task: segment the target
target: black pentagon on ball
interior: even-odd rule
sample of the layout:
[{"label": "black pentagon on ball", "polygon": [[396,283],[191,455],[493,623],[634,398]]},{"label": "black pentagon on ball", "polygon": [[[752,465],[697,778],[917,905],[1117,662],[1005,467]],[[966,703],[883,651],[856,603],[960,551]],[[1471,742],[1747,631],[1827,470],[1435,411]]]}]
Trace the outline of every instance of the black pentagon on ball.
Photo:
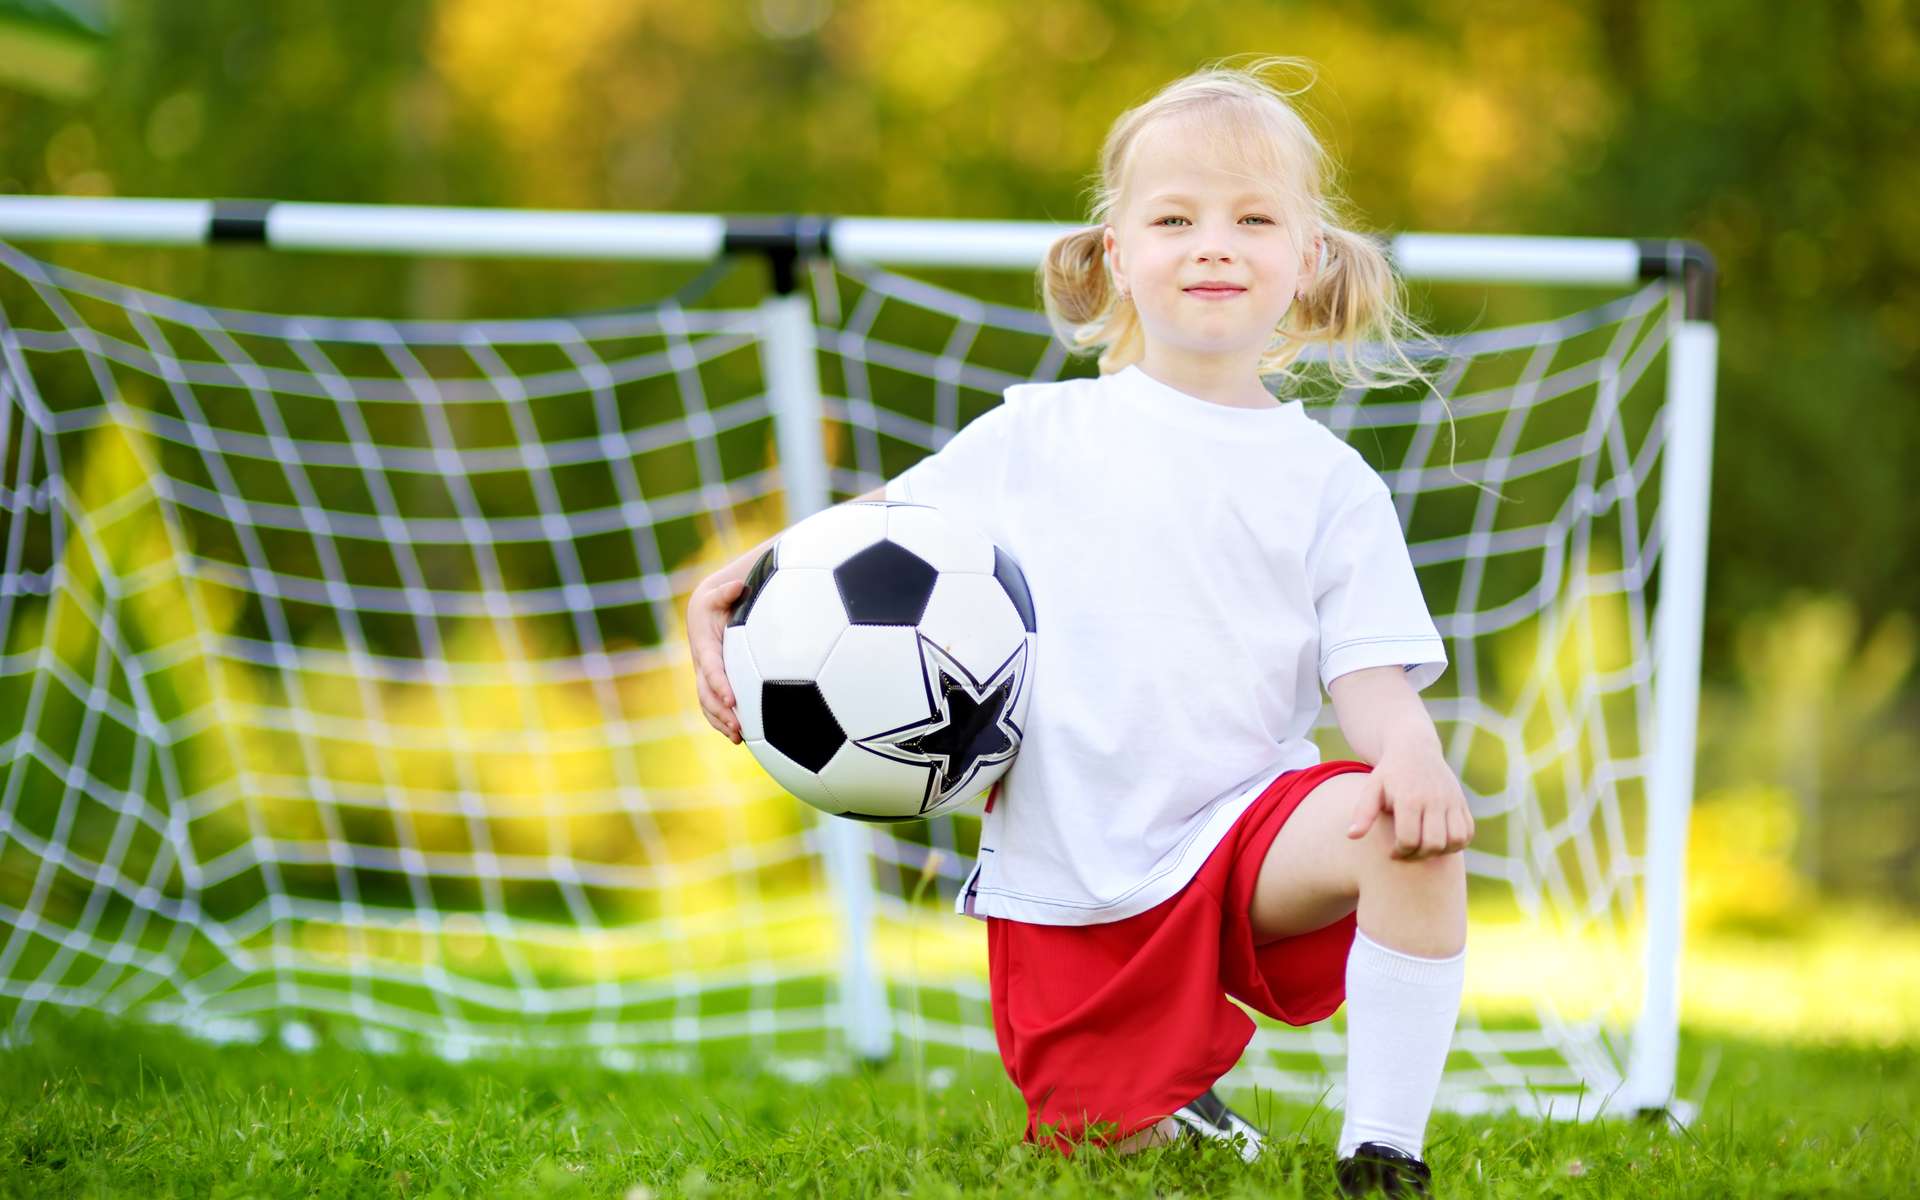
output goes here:
[{"label": "black pentagon on ball", "polygon": [[755,602],[764,590],[776,567],[775,555],[778,548],[777,543],[761,555],[744,580],[745,586],[731,606],[728,627],[741,626],[746,623]]},{"label": "black pentagon on ball", "polygon": [[929,601],[939,573],[932,565],[897,542],[883,539],[847,558],[832,572],[849,621],[856,625],[914,626],[920,621]]},{"label": "black pentagon on ball", "polygon": [[812,682],[768,682],[762,686],[762,719],[767,741],[793,762],[812,772],[821,771],[846,741],[844,731],[832,714],[817,685]]},{"label": "black pentagon on ball", "polygon": [[1006,551],[995,545],[995,577],[1000,583],[1022,619],[1024,631],[1034,634],[1037,630],[1033,603],[1024,575],[1017,563]]}]

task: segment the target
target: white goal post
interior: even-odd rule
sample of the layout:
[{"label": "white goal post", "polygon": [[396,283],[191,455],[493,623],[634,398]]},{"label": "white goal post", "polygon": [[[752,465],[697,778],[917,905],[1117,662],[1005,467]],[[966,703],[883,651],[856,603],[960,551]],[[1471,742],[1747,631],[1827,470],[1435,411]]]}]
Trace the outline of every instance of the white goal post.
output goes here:
[{"label": "white goal post", "polygon": [[[611,638],[596,613],[651,610],[686,584],[655,535],[667,522],[701,517],[728,533],[740,501],[778,497],[790,524],[892,474],[888,445],[934,449],[964,423],[962,399],[1074,365],[1037,315],[913,279],[916,267],[1032,271],[1065,224],[846,217],[592,213],[275,202],[0,196],[0,278],[30,302],[0,309],[0,709],[0,961],[0,1003],[18,1036],[40,1005],[101,1007],[199,1026],[325,1013],[374,1047],[417,1034],[453,1054],[517,1040],[649,1048],[728,1039],[779,1052],[819,1029],[862,1058],[886,1057],[900,1035],[966,1052],[993,1051],[983,980],[954,967],[924,988],[922,930],[947,920],[946,943],[979,937],[966,919],[940,915],[965,867],[968,813],[919,834],[823,818],[758,841],[673,849],[702,812],[765,823],[764,797],[702,810],[698,781],[662,782],[690,715],[634,714],[643,679],[685,677],[684,647]],[[1527,953],[1605,956],[1604,985],[1635,990],[1630,1003],[1561,994],[1520,1006],[1521,1018],[1465,1016],[1440,1105],[1542,1113],[1686,1111],[1676,1094],[1684,866],[1694,776],[1717,342],[1712,259],[1691,241],[1408,234],[1390,239],[1389,256],[1406,280],[1607,289],[1600,306],[1537,323],[1440,337],[1442,407],[1430,396],[1340,396],[1314,414],[1362,449],[1392,487],[1454,668],[1430,704],[1485,832],[1467,860],[1477,888],[1501,890]],[[595,316],[421,323],[247,313],[158,296],[42,263],[8,243],[260,244],[280,251],[708,263],[754,255],[770,264],[769,294],[744,311],[663,305]],[[546,772],[535,791],[565,810],[495,806],[488,766],[432,761],[396,712],[460,710],[487,673],[430,632],[463,619],[507,633],[524,614],[574,627],[566,655],[503,653],[524,695],[591,696],[565,720],[529,709],[528,757],[499,770]],[[1341,1038],[1330,1024],[1298,1032],[1265,1024],[1233,1082],[1310,1100],[1338,1086]],[[787,950],[815,909],[765,880],[818,863],[832,890],[834,976],[824,994],[791,992]],[[717,440],[765,418],[778,453],[767,471],[729,467]],[[739,347],[755,357],[762,385],[734,397],[707,394],[701,371]],[[631,462],[653,452],[686,454],[694,482],[672,495],[650,493]],[[622,388],[650,381],[680,397],[672,426],[633,420]],[[327,555],[384,538],[398,581],[370,583]],[[278,425],[284,396],[340,409],[339,439]],[[502,515],[468,478],[494,470],[530,491],[530,513]],[[483,446],[440,411],[495,406],[514,439]],[[574,467],[613,481],[620,505],[580,507],[557,482]],[[878,325],[899,310],[945,330],[933,347],[892,340]],[[284,631],[286,612],[331,607],[339,645]],[[610,538],[636,559],[630,578],[607,576],[575,546]],[[740,934],[705,912],[721,881],[751,906]],[[422,631],[420,649],[381,649],[366,631],[387,618]],[[288,534],[320,548],[314,575],[285,566],[271,540]],[[139,606],[176,585],[192,612],[175,630]],[[973,348],[995,338],[1027,348],[1024,369],[973,360]],[[182,663],[205,664],[204,705],[173,698]],[[425,415],[405,434],[368,420],[411,398]],[[473,573],[450,584],[421,565],[452,546]],[[528,414],[551,397],[580,410],[564,434]],[[447,482],[429,503],[381,488],[435,473]],[[228,730],[219,768],[181,765],[216,730]],[[321,495],[314,480],[348,477],[367,512]],[[503,568],[508,548],[545,545],[533,576]],[[604,862],[578,838],[590,826],[631,850]],[[589,734],[616,748],[567,776]],[[87,490],[120,458],[126,495]],[[200,401],[201,392],[241,395],[244,419]],[[564,955],[606,956],[596,972],[565,974]],[[241,617],[203,613],[201,594],[227,596]],[[554,919],[525,896],[551,882]],[[909,901],[914,877],[934,884],[930,906]],[[1505,509],[1471,481],[1514,490]],[[134,522],[155,550],[121,547]],[[197,538],[235,546],[220,562]],[[101,465],[73,473],[80,446]],[[538,347],[555,366],[520,365]]]}]

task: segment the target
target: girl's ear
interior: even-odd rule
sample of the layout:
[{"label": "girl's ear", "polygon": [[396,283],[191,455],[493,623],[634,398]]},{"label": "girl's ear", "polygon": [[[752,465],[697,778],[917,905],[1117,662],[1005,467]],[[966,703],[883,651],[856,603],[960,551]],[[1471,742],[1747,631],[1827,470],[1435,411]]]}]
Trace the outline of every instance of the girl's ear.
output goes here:
[{"label": "girl's ear", "polygon": [[1109,224],[1103,227],[1102,240],[1103,251],[1114,288],[1123,297],[1129,290],[1126,284],[1113,227]]},{"label": "girl's ear", "polygon": [[1316,234],[1306,246],[1297,277],[1296,299],[1304,299],[1306,291],[1318,284],[1320,271],[1324,263],[1324,235]]}]

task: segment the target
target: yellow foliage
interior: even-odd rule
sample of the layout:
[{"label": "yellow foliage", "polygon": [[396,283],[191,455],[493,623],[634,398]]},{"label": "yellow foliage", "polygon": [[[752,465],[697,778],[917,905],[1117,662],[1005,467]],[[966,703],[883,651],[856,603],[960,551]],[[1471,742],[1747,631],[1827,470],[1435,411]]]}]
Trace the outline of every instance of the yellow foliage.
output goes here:
[{"label": "yellow foliage", "polygon": [[1620,566],[1616,547],[1598,539],[1591,544],[1585,564],[1569,563],[1567,576],[1545,610],[1488,637],[1494,669],[1483,677],[1480,701],[1500,718],[1472,740],[1461,775],[1482,793],[1499,794],[1514,789],[1533,798],[1539,820],[1518,812],[1507,821],[1530,820],[1526,829],[1516,825],[1509,834],[1509,852],[1520,853],[1522,839],[1544,837],[1544,827],[1558,824],[1596,789],[1619,786],[1605,781],[1605,768],[1644,751],[1637,709],[1631,700],[1629,674],[1637,657],[1633,611],[1615,578]]},{"label": "yellow foliage", "polygon": [[840,33],[842,47],[852,52],[883,93],[923,112],[941,109],[967,94],[985,67],[1003,60],[1029,36],[1029,15],[994,0],[920,0],[914,3],[873,4],[866,9],[865,20],[852,23]]},{"label": "yellow foliage", "polygon": [[[1727,1031],[1766,1038],[1894,1044],[1920,1043],[1920,923],[1885,910],[1831,904],[1809,910],[1805,924],[1794,938],[1756,937],[1752,932],[1706,926],[1688,929],[1679,976],[1682,1020],[1692,1029]],[[1478,1016],[1536,1017],[1544,1002],[1563,1020],[1602,1018],[1628,1026],[1639,1009],[1641,928],[1556,930],[1474,911],[1470,913],[1464,1004]]]},{"label": "yellow foliage", "polygon": [[1691,814],[1687,856],[1687,917],[1690,930],[1723,928],[1784,932],[1803,927],[1817,900],[1810,886],[1796,871],[1791,861],[1800,823],[1791,795],[1782,788],[1751,784],[1723,789],[1699,798]]},{"label": "yellow foliage", "polygon": [[[623,0],[553,0],[534,6],[507,0],[449,0],[436,6],[427,54],[459,104],[497,131],[504,154],[530,168],[523,172],[529,204],[598,207],[604,199],[595,194],[611,141],[624,141],[666,122],[682,103],[686,43],[711,41],[716,15],[703,5],[675,5],[671,24],[647,23],[649,5]],[[670,41],[656,36],[671,29]]]},{"label": "yellow foliage", "polygon": [[[1523,704],[1539,712],[1549,698],[1564,706],[1576,702],[1581,692],[1592,688],[1596,675],[1628,669],[1635,657],[1631,611],[1621,587],[1605,582],[1620,570],[1618,550],[1611,543],[1597,540],[1590,546],[1584,571],[1565,578],[1547,610],[1492,636],[1497,675],[1485,698],[1507,712]],[[1551,738],[1551,732],[1542,730],[1540,740]]]},{"label": "yellow foliage", "polygon": [[1748,734],[1741,758],[1763,765],[1774,774],[1817,783],[1822,750],[1835,740],[1833,733],[1862,727],[1894,701],[1916,662],[1916,632],[1912,616],[1903,612],[1889,613],[1864,641],[1860,641],[1858,610],[1852,601],[1844,596],[1796,594],[1779,611],[1750,618],[1737,634],[1737,659],[1747,690],[1748,720],[1742,723]]}]

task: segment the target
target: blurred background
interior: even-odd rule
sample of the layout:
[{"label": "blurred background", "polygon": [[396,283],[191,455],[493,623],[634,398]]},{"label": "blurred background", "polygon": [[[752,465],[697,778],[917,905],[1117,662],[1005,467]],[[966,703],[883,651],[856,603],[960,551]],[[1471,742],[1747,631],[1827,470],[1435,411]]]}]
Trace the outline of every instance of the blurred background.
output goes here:
[{"label": "blurred background", "polygon": [[[1718,260],[1720,353],[1697,800],[1689,864],[1690,933],[1731,957],[1786,963],[1770,948],[1920,937],[1920,649],[1920,506],[1910,474],[1920,448],[1920,313],[1920,18],[1905,0],[1830,5],[1650,4],[1638,0],[1218,5],[1172,0],[759,0],[689,5],[620,0],[134,4],[60,0],[0,0],[0,194],[220,198],[726,213],[762,212],[1080,221],[1101,138],[1114,115],[1208,58],[1251,50],[1309,57],[1321,73],[1301,102],[1341,168],[1340,187],[1372,230],[1693,238]],[[95,275],[225,307],[357,315],[512,316],[611,308],[661,297],[698,273],[698,267],[477,262],[32,243],[27,251]],[[1031,278],[1001,275],[968,285],[1011,303],[1032,303]],[[766,286],[751,262],[715,296],[749,304]],[[1859,1033],[1920,1037],[1920,1017],[1891,1011]],[[1689,968],[1682,981],[1697,1018],[1718,977]],[[1777,1020],[1736,997],[1725,999],[1726,1020]],[[1487,307],[1455,316],[1489,325],[1508,315]]]}]

